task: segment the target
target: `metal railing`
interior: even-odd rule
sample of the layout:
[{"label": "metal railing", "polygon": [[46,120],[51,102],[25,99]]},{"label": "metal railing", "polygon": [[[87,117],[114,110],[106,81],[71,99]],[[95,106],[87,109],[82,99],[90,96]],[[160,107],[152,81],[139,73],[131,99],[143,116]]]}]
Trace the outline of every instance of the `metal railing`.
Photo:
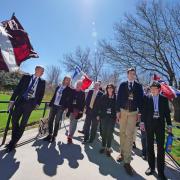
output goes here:
[{"label": "metal railing", "polygon": [[[5,129],[4,128],[4,133],[1,145],[0,146],[1,146],[5,143],[6,139],[10,124],[12,113],[10,113],[9,114],[7,110],[0,110],[0,114],[6,113],[8,113],[8,115],[8,117]],[[48,101],[44,101],[40,103],[45,105],[44,106],[43,108],[39,108],[36,110],[41,110],[42,111],[43,110],[42,118],[45,116],[47,108],[48,108],[49,102]],[[8,101],[0,101],[0,104],[7,104],[10,102]],[[1,120],[0,122],[1,124]]]}]

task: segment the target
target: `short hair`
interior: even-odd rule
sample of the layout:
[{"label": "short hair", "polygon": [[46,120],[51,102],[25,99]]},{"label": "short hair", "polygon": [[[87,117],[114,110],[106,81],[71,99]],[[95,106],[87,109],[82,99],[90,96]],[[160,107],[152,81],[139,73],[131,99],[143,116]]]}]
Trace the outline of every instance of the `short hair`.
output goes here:
[{"label": "short hair", "polygon": [[100,87],[100,83],[101,82],[97,81],[93,84],[96,85],[97,83]]},{"label": "short hair", "polygon": [[152,87],[157,87],[159,90],[161,88],[161,84],[157,81],[153,81],[150,85],[150,89]]},{"label": "short hair", "polygon": [[34,68],[37,69],[39,69],[40,68],[44,70],[44,67],[40,65],[38,65]]},{"label": "short hair", "polygon": [[127,69],[127,73],[128,75],[130,71],[132,71],[136,72],[135,68],[129,68]]},{"label": "short hair", "polygon": [[76,87],[77,85],[77,84],[81,83],[82,86],[83,82],[82,80],[78,80],[76,83]]}]

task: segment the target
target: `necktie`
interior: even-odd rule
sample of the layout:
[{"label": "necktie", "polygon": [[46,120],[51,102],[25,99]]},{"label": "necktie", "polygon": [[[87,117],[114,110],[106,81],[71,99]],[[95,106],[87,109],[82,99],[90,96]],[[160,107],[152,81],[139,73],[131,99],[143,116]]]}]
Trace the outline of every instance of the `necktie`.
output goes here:
[{"label": "necktie", "polygon": [[130,82],[129,86],[130,90],[132,90],[133,86],[132,82]]},{"label": "necktie", "polygon": [[93,93],[90,104],[90,108],[93,109],[94,101],[95,103],[96,93],[94,91]]},{"label": "necktie", "polygon": [[37,77],[34,78],[34,80],[32,76],[32,80],[29,86],[25,92],[23,96],[25,99],[28,99],[28,94],[34,85],[36,81]]}]

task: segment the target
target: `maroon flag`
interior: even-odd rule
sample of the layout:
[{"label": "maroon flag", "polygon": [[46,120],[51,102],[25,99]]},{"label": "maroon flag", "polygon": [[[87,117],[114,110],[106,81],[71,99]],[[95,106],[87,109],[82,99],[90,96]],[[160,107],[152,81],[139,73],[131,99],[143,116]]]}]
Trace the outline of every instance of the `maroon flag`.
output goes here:
[{"label": "maroon flag", "polygon": [[24,29],[16,17],[13,15],[11,19],[3,22],[0,25],[0,70],[11,71],[16,71],[18,70],[21,63],[29,58],[37,58],[38,56],[36,52],[35,53],[28,37],[28,35],[24,30]]}]

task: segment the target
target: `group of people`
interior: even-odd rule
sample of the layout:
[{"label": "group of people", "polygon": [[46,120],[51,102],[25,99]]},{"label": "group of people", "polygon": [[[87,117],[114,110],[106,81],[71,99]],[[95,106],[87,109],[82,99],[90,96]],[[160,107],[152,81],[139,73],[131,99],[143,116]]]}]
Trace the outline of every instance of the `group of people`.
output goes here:
[{"label": "group of people", "polygon": [[[165,153],[164,147],[165,135],[165,121],[167,124],[168,132],[172,132],[170,113],[168,101],[165,97],[160,94],[161,85],[157,82],[152,82],[150,85],[150,93],[145,95],[142,85],[136,81],[136,73],[135,69],[131,68],[127,70],[127,78],[128,80],[121,83],[116,94],[116,87],[112,84],[107,85],[104,92],[101,89],[101,82],[94,82],[94,88],[86,94],[81,88],[82,84],[81,80],[77,81],[76,85],[73,89],[71,86],[71,77],[65,76],[62,83],[58,85],[50,102],[50,110],[48,122],[48,127],[49,133],[44,139],[45,141],[54,142],[58,134],[59,126],[64,114],[70,119],[70,123],[67,140],[68,143],[73,143],[72,139],[76,130],[78,120],[82,117],[85,111],[85,118],[83,130],[78,132],[80,132],[84,134],[83,144],[92,143],[95,139],[97,131],[98,125],[100,126],[100,134],[102,138],[102,148],[98,151],[101,153],[106,153],[107,156],[111,156],[111,143],[113,136],[114,127],[116,122],[120,124],[120,152],[117,161],[119,162],[123,161],[125,170],[129,175],[133,176],[133,169],[130,164],[131,162],[131,155],[137,123],[139,122],[141,131],[145,141],[145,143],[143,138],[143,151],[146,151],[149,167],[145,173],[148,175],[154,174],[155,170],[154,136],[156,137],[157,147],[157,163],[158,177],[163,180],[167,178],[164,176]],[[38,108],[43,98],[45,87],[45,81],[41,79],[44,69],[42,66],[36,66],[34,75],[24,75],[15,89],[10,100],[9,109],[10,113],[12,113],[12,139],[6,147],[6,151],[9,152],[15,149],[17,143],[22,136],[30,115],[33,110]]]}]

